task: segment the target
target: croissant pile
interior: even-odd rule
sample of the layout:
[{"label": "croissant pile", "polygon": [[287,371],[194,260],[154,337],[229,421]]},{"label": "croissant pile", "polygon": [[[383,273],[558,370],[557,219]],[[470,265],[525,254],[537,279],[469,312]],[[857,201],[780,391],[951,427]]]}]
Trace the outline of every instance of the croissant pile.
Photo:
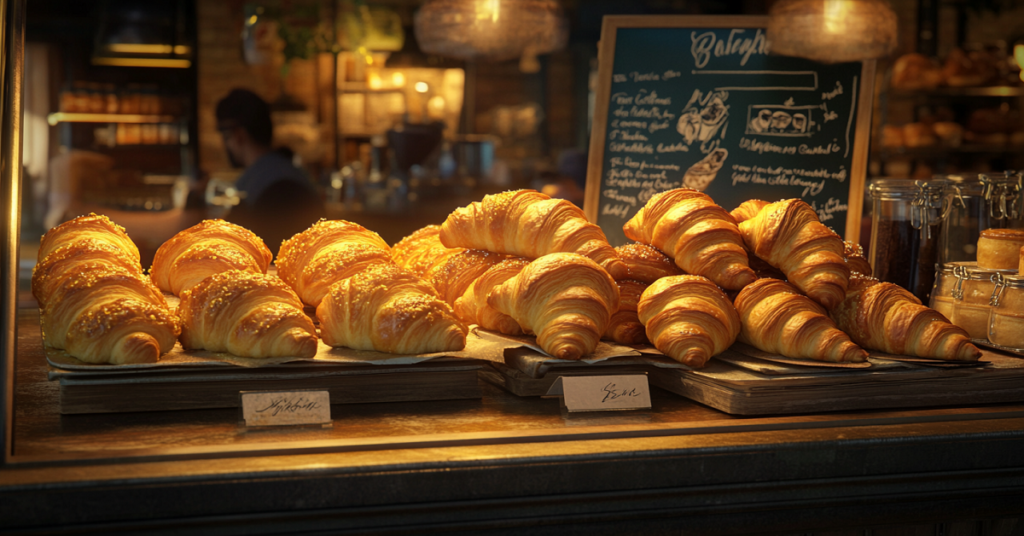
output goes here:
[{"label": "croissant pile", "polygon": [[[229,352],[246,357],[315,356],[318,342],[317,329],[303,308],[313,309],[326,345],[404,354],[456,351],[464,348],[470,325],[509,335],[536,335],[538,346],[555,358],[576,360],[594,352],[601,339],[629,345],[652,344],[667,356],[697,368],[738,340],[767,352],[794,358],[859,363],[873,350],[950,360],[972,360],[981,355],[963,332],[901,288],[869,278],[872,270],[859,245],[844,241],[820,221],[815,210],[799,199],[776,201],[749,200],[728,212],[702,192],[680,187],[654,195],[622,228],[635,243],[612,248],[601,229],[572,204],[529,189],[494,194],[452,212],[442,225],[428,225],[390,247],[379,235],[351,221],[323,220],[283,242],[276,258],[278,276],[266,274],[272,255],[260,238],[242,227],[212,219],[180,232],[160,247],[147,277],[139,264],[139,251],[123,231],[103,216],[89,215],[56,227],[43,238],[31,288],[41,304],[46,342],[86,361],[120,363],[153,361],[171,348],[179,334],[184,348]],[[177,315],[170,312],[160,290],[181,296]]]},{"label": "croissant pile", "polygon": [[63,350],[84,362],[122,364],[156,362],[160,356],[172,349],[180,332],[179,320],[169,309],[163,295],[141,271],[139,251],[123,229],[104,216],[91,214],[67,222],[52,229],[42,237],[38,262],[33,272],[32,290],[41,307],[44,341],[47,346]]}]

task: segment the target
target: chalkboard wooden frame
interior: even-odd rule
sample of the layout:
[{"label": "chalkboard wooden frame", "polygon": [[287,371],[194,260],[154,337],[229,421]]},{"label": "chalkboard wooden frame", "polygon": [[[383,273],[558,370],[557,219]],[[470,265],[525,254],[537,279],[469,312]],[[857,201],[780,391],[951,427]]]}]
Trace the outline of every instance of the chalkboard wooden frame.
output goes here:
[{"label": "chalkboard wooden frame", "polygon": [[[602,179],[604,175],[605,148],[609,105],[616,46],[616,36],[620,28],[767,28],[768,16],[737,16],[653,16],[635,15],[631,16],[604,16],[598,54],[599,63],[593,122],[592,124],[584,208],[585,214],[590,221],[597,223]],[[845,239],[859,243],[864,190],[868,156],[876,66],[874,60],[865,60],[862,64],[858,93],[853,149],[849,185],[848,209],[845,230]],[[735,207],[723,207],[729,210]]]}]

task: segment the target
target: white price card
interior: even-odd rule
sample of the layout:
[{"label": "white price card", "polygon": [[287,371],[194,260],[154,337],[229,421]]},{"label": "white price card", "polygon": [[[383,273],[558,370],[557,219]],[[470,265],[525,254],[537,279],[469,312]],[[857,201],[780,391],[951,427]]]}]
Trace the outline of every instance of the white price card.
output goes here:
[{"label": "white price card", "polygon": [[633,375],[583,376],[560,376],[546,394],[554,396],[562,396],[567,410],[571,412],[647,409],[651,407],[650,392],[647,376],[642,374]]},{"label": "white price card", "polygon": [[326,424],[331,422],[329,392],[325,390],[296,390],[292,391],[253,391],[240,393],[243,417],[246,426],[281,426]]}]

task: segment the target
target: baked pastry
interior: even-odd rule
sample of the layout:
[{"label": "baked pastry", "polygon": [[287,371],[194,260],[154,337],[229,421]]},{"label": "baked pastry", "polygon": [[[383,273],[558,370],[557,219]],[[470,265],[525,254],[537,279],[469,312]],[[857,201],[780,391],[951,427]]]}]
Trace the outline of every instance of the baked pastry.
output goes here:
[{"label": "baked pastry", "polygon": [[954,48],[948,55],[942,69],[945,84],[951,87],[960,87],[981,86],[987,83],[998,74],[997,68],[992,65],[992,61],[981,51],[973,51],[969,54],[958,48]]},{"label": "baked pastry", "polygon": [[432,286],[411,272],[393,264],[375,264],[351,277],[340,281],[331,286],[316,311],[323,341],[333,347],[343,346],[359,350],[371,350],[399,354],[416,354],[460,350],[465,348],[467,329],[454,315],[450,306],[440,299]]},{"label": "baked pastry", "polygon": [[456,300],[465,294],[474,281],[481,276],[490,268],[506,259],[507,255],[480,250],[463,250],[448,257],[442,263],[431,268],[425,278],[437,290],[438,294],[445,302],[454,307]]},{"label": "baked pastry", "polygon": [[649,284],[662,277],[673,275],[680,275],[684,272],[675,265],[672,259],[657,249],[647,244],[635,243],[621,246],[615,248],[616,253],[627,266],[627,272],[626,279],[633,280]]},{"label": "baked pastry", "polygon": [[920,122],[906,124],[903,127],[903,141],[905,146],[909,148],[928,147],[935,145],[938,141],[932,129],[928,124]]},{"label": "baked pastry", "polygon": [[75,271],[57,288],[49,298],[42,314],[42,328],[46,345],[54,348],[66,350],[69,354],[87,363],[104,363],[119,364],[156,362],[160,356],[173,348],[180,330],[178,319],[171,313],[162,294],[149,279],[139,275],[114,271]]},{"label": "baked pastry", "polygon": [[843,241],[844,247],[844,251],[843,255],[847,263],[847,265],[851,273],[859,273],[868,276],[872,276],[872,267],[865,257],[863,248],[858,244],[848,241]]},{"label": "baked pastry", "polygon": [[901,148],[905,146],[903,131],[903,127],[901,126],[887,124],[882,126],[881,139],[881,146],[885,148]]},{"label": "baked pastry", "polygon": [[675,263],[687,273],[705,276],[726,289],[737,290],[756,279],[756,274],[749,268],[747,254],[734,219],[722,208],[714,203],[707,195],[692,189],[680,188],[655,194],[623,228],[625,235],[629,238],[655,247],[673,257]]},{"label": "baked pastry", "polygon": [[434,266],[442,263],[450,256],[464,250],[464,248],[447,248],[441,242],[439,236],[441,229],[441,225],[429,225],[414,232],[397,243],[392,248],[392,255],[396,264],[411,271],[421,277],[426,277],[427,272]]},{"label": "baked pastry", "polygon": [[143,272],[138,260],[123,249],[110,242],[97,238],[85,238],[68,242],[53,250],[36,264],[32,271],[31,289],[41,308],[45,308],[50,297],[60,285],[64,284],[67,280],[85,272],[117,272],[143,277]]},{"label": "baked pastry", "polygon": [[693,368],[703,367],[712,356],[721,353],[734,343],[740,331],[740,318],[733,305],[724,292],[709,279],[694,275],[681,275],[659,279],[644,291],[638,304],[638,317],[645,327],[647,336],[657,349],[674,359]]},{"label": "baked pastry", "polygon": [[221,220],[207,220],[180,232],[160,246],[155,255],[150,275],[154,283],[163,291],[177,295],[211,275],[232,270],[240,270],[255,273],[266,273],[273,255],[260,238],[246,228]]},{"label": "baked pastry", "polygon": [[75,218],[50,229],[41,239],[40,247],[37,259],[44,259],[53,251],[68,243],[74,243],[89,239],[94,239],[107,242],[121,249],[138,263],[140,259],[139,250],[122,227],[116,224],[105,216],[92,213],[88,215]]},{"label": "baked pastry", "polygon": [[764,351],[788,357],[834,362],[863,362],[869,354],[852,342],[847,334],[839,330],[823,307],[800,293],[797,288],[783,281],[768,278],[758,280],[741,290],[734,302],[741,321],[741,329],[738,340]]},{"label": "baked pastry", "polygon": [[752,199],[743,202],[735,209],[729,213],[733,217],[737,224],[752,218],[765,206],[766,206],[770,203],[766,201],[757,199]]},{"label": "baked pastry", "polygon": [[901,56],[894,62],[891,80],[892,87],[907,90],[933,89],[939,86],[944,78],[941,66],[922,54],[913,53]]},{"label": "baked pastry", "polygon": [[625,277],[626,267],[617,257],[600,227],[588,222],[582,210],[566,200],[554,199],[534,190],[516,190],[485,196],[483,200],[455,210],[442,225],[440,239],[445,247],[479,249],[535,259],[550,253],[561,252],[578,253],[594,260],[614,277]]},{"label": "baked pastry", "polygon": [[640,297],[649,284],[634,280],[615,281],[619,289],[619,308],[612,316],[604,333],[603,338],[622,344],[634,345],[648,342],[644,325],[640,322],[637,312],[638,305]]},{"label": "baked pastry", "polygon": [[392,264],[391,249],[380,236],[360,225],[342,220],[321,220],[306,230],[283,242],[276,262],[279,276],[295,290],[304,303],[313,306],[318,305],[331,285],[370,265],[381,264]]},{"label": "baked pastry", "polygon": [[302,302],[292,289],[278,277],[245,270],[232,270],[211,275],[182,293],[177,313],[182,325],[181,340],[183,348],[225,352],[238,356],[256,358],[281,357],[314,357],[318,346],[315,327],[312,321],[303,311]]},{"label": "baked pastry", "polygon": [[539,346],[554,358],[575,360],[593,352],[606,329],[612,314],[619,309],[619,290],[611,276],[602,268],[589,258],[573,253],[551,253],[530,263],[520,273],[493,289],[488,296],[488,304],[498,311],[510,316],[518,322],[524,332],[536,334]]},{"label": "baked pastry", "polygon": [[932,130],[944,146],[953,147],[958,147],[962,144],[963,136],[963,128],[959,123],[948,121],[940,121],[932,124]]},{"label": "baked pastry", "polygon": [[1017,268],[1019,263],[1019,249],[1024,246],[1024,229],[986,229],[981,232],[977,247],[977,259],[979,268],[990,269],[1005,269],[1012,270]]},{"label": "baked pastry", "polygon": [[950,323],[938,312],[925,306],[910,292],[892,283],[883,283],[873,278],[857,274],[852,276],[844,299],[830,313],[838,327],[849,335],[853,341],[863,348],[893,354],[950,360],[977,360],[982,354],[972,343],[966,331]]},{"label": "baked pastry", "polygon": [[739,229],[748,248],[752,253],[783,272],[787,280],[815,301],[830,309],[844,299],[850,271],[843,256],[844,246],[841,238],[820,222],[814,210],[800,199],[789,199],[767,205],[755,217],[740,224]]},{"label": "baked pastry", "polygon": [[483,274],[476,278],[460,297],[455,301],[454,310],[457,317],[468,325],[475,324],[482,328],[510,335],[521,335],[523,331],[517,322],[510,316],[497,310],[488,304],[487,297],[495,287],[516,276],[531,262],[527,258],[513,257],[501,261],[487,269]]}]

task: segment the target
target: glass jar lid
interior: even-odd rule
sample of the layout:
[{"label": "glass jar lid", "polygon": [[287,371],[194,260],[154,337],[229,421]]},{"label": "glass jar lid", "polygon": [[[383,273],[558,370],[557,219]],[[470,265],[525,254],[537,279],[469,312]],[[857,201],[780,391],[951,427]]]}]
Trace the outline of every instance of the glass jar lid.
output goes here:
[{"label": "glass jar lid", "polygon": [[989,281],[995,284],[1002,276],[1016,274],[1016,270],[996,269],[991,269],[979,268],[976,261],[962,262],[946,263],[953,266],[953,274],[956,278],[952,292],[952,296],[958,300],[963,298],[963,285],[965,281]]},{"label": "glass jar lid", "polygon": [[998,306],[1001,299],[1006,288],[1019,289],[1024,289],[1024,275],[1014,273],[1008,274],[997,274],[992,276],[995,287],[990,299],[990,303],[993,307]]},{"label": "glass jar lid", "polygon": [[947,215],[951,209],[958,207],[966,209],[967,203],[964,198],[979,197],[983,199],[988,216],[995,220],[1017,220],[1024,219],[1024,174],[1016,171],[1006,171],[1000,174],[973,174],[940,176],[947,182],[943,193],[944,201],[943,218]]}]

